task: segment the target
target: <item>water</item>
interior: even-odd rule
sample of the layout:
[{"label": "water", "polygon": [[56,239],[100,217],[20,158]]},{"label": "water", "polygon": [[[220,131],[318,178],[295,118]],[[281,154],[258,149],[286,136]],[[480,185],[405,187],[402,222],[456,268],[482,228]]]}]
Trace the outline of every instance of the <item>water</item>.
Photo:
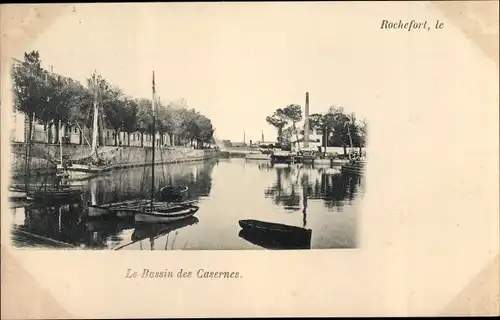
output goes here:
[{"label": "water", "polygon": [[[311,249],[356,248],[359,238],[357,224],[364,187],[363,177],[342,175],[339,167],[313,167],[309,165],[274,165],[266,162],[232,158],[157,167],[155,171],[156,186],[171,184],[187,185],[189,189],[188,199],[196,201],[200,208],[195,217],[172,225],[160,224],[136,224],[133,220],[106,219],[90,220],[86,218],[84,204],[71,204],[52,206],[25,206],[11,209],[13,217],[12,236],[14,245],[20,247],[62,247],[70,245],[86,249],[150,250],[201,249],[262,249],[266,248],[283,249],[289,248],[286,244],[249,238],[240,233],[239,219],[254,219],[286,224],[313,230],[310,245]],[[151,168],[145,167],[118,171],[84,182],[84,203],[89,201],[97,204],[149,197],[151,185]]]}]

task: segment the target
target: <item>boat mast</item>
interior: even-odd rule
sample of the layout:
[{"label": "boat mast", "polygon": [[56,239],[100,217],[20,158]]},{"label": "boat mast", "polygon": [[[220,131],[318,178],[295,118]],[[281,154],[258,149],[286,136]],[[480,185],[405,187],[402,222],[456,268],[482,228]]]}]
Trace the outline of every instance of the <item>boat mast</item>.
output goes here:
[{"label": "boat mast", "polygon": [[94,99],[93,106],[94,104],[93,121],[92,142],[92,149],[91,154],[94,160],[97,160],[97,150],[98,128],[98,96],[100,88],[101,82],[100,84],[100,79],[95,76],[93,85],[94,85]]},{"label": "boat mast", "polygon": [[60,160],[62,166],[63,164],[63,148],[62,144],[63,132],[61,122],[61,120],[59,120],[59,132],[60,152]]},{"label": "boat mast", "polygon": [[155,98],[156,100],[155,93],[155,77],[154,72],[153,70],[152,81],[152,119],[153,117],[152,126],[152,130],[153,134],[152,141],[152,170],[151,191],[151,210],[153,210],[154,193],[155,181],[155,176],[154,172],[155,166],[155,102],[156,104]]}]

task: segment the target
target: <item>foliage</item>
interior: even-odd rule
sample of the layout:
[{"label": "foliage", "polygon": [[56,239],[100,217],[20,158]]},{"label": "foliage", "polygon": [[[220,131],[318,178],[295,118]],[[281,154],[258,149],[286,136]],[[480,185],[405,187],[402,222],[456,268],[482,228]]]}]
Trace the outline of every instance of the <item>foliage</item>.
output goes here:
[{"label": "foliage", "polygon": [[[331,106],[325,114],[317,113],[311,114],[308,119],[310,129],[320,130],[323,134],[323,139],[325,146],[350,147],[352,142],[352,147],[364,147],[366,143],[366,120],[357,121],[355,113],[347,114],[342,107],[335,106]],[[289,143],[293,134],[298,132],[296,125],[302,118],[301,106],[292,104],[282,109],[277,109],[272,116],[267,116],[266,121],[278,129],[278,139],[282,145]],[[286,127],[290,122],[291,126]]]},{"label": "foliage", "polygon": [[[99,114],[99,122],[107,128],[128,133],[139,132],[146,134],[152,134],[153,128],[152,103],[150,99],[136,99],[125,95],[119,88],[112,85],[101,75],[95,72],[87,79],[86,87],[74,81],[43,70],[41,66],[40,56],[37,51],[25,54],[24,61],[13,66],[12,73],[14,98],[16,110],[30,116],[30,122],[33,116],[42,123],[50,125],[60,122],[72,126],[75,122],[90,128],[93,123],[94,103],[97,103]],[[213,142],[214,127],[208,118],[193,109],[188,109],[184,100],[177,104],[173,103],[166,105],[157,100],[155,111],[155,132],[162,134],[169,134],[171,138],[177,136],[177,144],[191,143],[196,146],[200,147]]]},{"label": "foliage", "polygon": [[278,135],[277,139],[279,143],[283,143],[283,130],[286,125],[288,121],[283,109],[277,109],[273,114],[273,115],[266,117],[266,121],[277,129],[278,133]]}]

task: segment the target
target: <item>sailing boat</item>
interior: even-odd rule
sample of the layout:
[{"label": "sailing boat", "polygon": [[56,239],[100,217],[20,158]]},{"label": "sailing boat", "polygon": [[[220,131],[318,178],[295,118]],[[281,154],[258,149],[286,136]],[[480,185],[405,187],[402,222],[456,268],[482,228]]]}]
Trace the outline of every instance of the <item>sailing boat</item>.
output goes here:
[{"label": "sailing boat", "polygon": [[28,131],[26,144],[25,165],[25,182],[24,186],[20,185],[13,185],[9,188],[12,195],[11,199],[22,199],[23,192],[26,200],[38,201],[47,203],[52,202],[67,202],[81,201],[83,192],[80,188],[72,187],[66,184],[64,185],[55,184],[51,186],[46,183],[38,184],[32,184],[30,181],[31,146],[32,133]]},{"label": "sailing boat", "polygon": [[155,157],[156,141],[155,137],[156,133],[155,126],[156,119],[155,114],[156,97],[155,86],[155,78],[153,70],[152,81],[152,113],[153,119],[152,124],[153,128],[152,161],[151,170],[152,168],[151,185],[151,197],[149,205],[145,205],[140,208],[140,212],[136,213],[134,217],[136,222],[169,222],[186,219],[194,215],[199,209],[199,207],[189,203],[170,205],[167,203],[157,203],[155,206],[155,177],[154,173],[155,165]]},{"label": "sailing boat", "polygon": [[[78,180],[87,179],[109,170],[114,167],[106,164],[104,160],[100,158],[97,150],[98,138],[99,101],[99,96],[101,92],[101,79],[94,75],[89,81],[89,85],[94,92],[93,111],[92,143],[91,148],[91,152],[88,158],[82,159],[76,162],[69,162],[63,163],[62,161],[57,167],[58,170],[67,172],[69,178],[73,180]],[[81,131],[79,125],[78,127]]]},{"label": "sailing boat", "polygon": [[349,121],[345,124],[347,128],[347,131],[350,143],[349,158],[349,162],[341,166],[342,173],[360,175],[362,175],[364,172],[366,161],[361,159],[360,155],[358,155],[354,148],[351,134],[350,130],[349,125],[352,120],[351,117],[347,116]]},{"label": "sailing boat", "polygon": [[[173,204],[163,201],[155,201],[155,177],[154,173],[155,165],[155,140],[153,138],[151,170],[152,168],[151,183],[151,199],[139,199],[118,203],[103,205],[89,205],[89,214],[91,211],[93,215],[115,214],[119,217],[124,218],[133,216],[136,222],[153,222],[157,223],[177,221],[192,217],[200,208],[188,202]],[[152,104],[153,128],[152,132],[155,133],[155,124],[156,120],[155,115],[156,93],[155,90],[154,71],[153,73],[153,95]]]}]

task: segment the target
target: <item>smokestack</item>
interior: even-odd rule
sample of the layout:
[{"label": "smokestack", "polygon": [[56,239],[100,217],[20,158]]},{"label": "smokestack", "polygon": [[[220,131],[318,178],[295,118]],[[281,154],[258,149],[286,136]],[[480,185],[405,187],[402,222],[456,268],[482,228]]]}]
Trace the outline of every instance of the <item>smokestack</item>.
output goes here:
[{"label": "smokestack", "polygon": [[304,147],[307,148],[309,147],[309,123],[308,119],[309,115],[309,94],[310,93],[306,92],[305,112],[304,120],[305,118],[304,127]]}]

